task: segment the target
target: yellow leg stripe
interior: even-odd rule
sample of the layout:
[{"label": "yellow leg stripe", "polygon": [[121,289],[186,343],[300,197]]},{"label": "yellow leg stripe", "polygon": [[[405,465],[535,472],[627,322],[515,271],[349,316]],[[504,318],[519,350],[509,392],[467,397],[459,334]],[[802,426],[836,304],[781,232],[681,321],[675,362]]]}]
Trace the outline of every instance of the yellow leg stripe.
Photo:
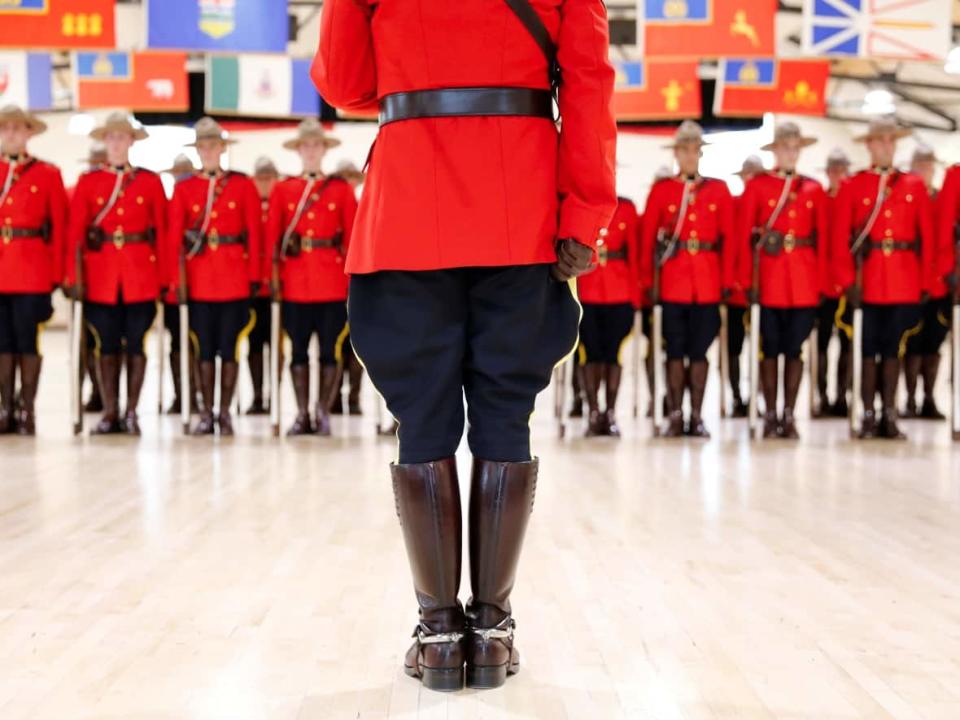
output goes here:
[{"label": "yellow leg stripe", "polygon": [[[577,325],[578,329],[582,321],[583,313],[583,308],[578,296],[576,281],[575,279],[567,280],[567,285],[578,308],[578,318]],[[554,369],[556,369],[569,360],[577,350],[580,345],[579,338],[579,330],[578,335],[569,351],[555,364]]]},{"label": "yellow leg stripe", "polygon": [[617,364],[623,365],[622,355],[623,356],[624,349],[627,344],[632,338],[634,334],[633,328],[623,340],[622,340],[618,348],[617,355]]},{"label": "yellow leg stripe", "polygon": [[577,361],[578,365],[583,366],[587,364],[588,360],[586,349],[585,345],[581,342],[578,342],[577,353]]},{"label": "yellow leg stripe", "polygon": [[88,321],[84,323],[90,332],[94,339],[94,355],[95,359],[99,360],[101,356],[101,349],[102,345],[100,336],[93,324]]},{"label": "yellow leg stripe", "polygon": [[343,346],[350,333],[349,321],[348,321],[337,337],[334,348],[334,359],[338,366],[342,366],[343,362]]},{"label": "yellow leg stripe", "polygon": [[938,311],[937,316],[938,322],[944,327],[949,329],[951,326],[951,322],[942,312]]},{"label": "yellow leg stripe", "polygon": [[907,347],[910,338],[917,335],[923,330],[924,322],[921,320],[918,324],[904,333],[901,338],[898,350],[898,356],[901,360],[906,355]]},{"label": "yellow leg stripe", "polygon": [[193,330],[188,330],[188,337],[194,353],[195,358],[199,359],[200,351],[200,345],[198,336]]},{"label": "yellow leg stripe", "polygon": [[37,353],[38,357],[42,357],[42,344],[41,339],[44,331],[47,325],[47,322],[41,322],[43,323],[38,323],[36,333],[36,345]]},{"label": "yellow leg stripe", "polygon": [[234,356],[234,361],[239,363],[240,357],[240,348],[243,341],[245,341],[255,326],[256,322],[256,313],[253,309],[249,309],[249,320],[239,334],[235,345]]},{"label": "yellow leg stripe", "polygon": [[837,309],[834,320],[836,327],[846,335],[849,340],[853,341],[853,327],[850,325],[844,322],[843,317],[845,315],[847,306],[847,298],[843,295],[839,300]]}]

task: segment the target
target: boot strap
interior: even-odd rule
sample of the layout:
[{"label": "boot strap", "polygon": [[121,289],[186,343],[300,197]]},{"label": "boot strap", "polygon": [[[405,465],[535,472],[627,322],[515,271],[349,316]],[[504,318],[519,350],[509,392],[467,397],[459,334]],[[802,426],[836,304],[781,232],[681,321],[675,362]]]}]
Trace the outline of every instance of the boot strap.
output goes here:
[{"label": "boot strap", "polygon": [[514,636],[514,632],[516,625],[512,617],[507,617],[499,624],[491,628],[477,628],[471,627],[469,631],[484,641],[488,641],[492,639],[507,640],[512,640]]},{"label": "boot strap", "polygon": [[459,632],[443,633],[432,633],[426,626],[419,624],[415,629],[413,635],[417,640],[420,645],[425,645],[460,642],[464,638],[464,633]]}]

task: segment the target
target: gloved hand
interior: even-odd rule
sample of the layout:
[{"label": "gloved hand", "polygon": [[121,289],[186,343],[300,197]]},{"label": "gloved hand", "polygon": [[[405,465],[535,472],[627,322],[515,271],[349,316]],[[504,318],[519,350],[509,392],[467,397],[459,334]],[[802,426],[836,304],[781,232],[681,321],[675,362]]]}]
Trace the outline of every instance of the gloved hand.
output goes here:
[{"label": "gloved hand", "polygon": [[845,295],[849,304],[855,307],[860,305],[862,300],[862,293],[855,285],[851,285],[845,292]]},{"label": "gloved hand", "polygon": [[79,288],[74,285],[62,284],[61,289],[65,298],[76,301],[83,300],[80,296]]},{"label": "gloved hand", "polygon": [[552,277],[559,282],[565,282],[586,273],[590,269],[593,256],[593,249],[588,246],[582,244],[571,238],[558,240],[556,247],[557,261],[551,268]]}]

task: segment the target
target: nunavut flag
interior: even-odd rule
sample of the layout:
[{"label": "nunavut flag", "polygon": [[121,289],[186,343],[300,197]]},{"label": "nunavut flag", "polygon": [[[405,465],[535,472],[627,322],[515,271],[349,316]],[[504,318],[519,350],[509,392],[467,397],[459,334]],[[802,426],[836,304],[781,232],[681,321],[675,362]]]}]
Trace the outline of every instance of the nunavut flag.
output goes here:
[{"label": "nunavut flag", "polygon": [[651,58],[695,58],[731,56],[742,57],[769,57],[775,55],[775,22],[778,0],[638,0],[638,45],[643,56]]},{"label": "nunavut flag", "polygon": [[714,114],[722,116],[758,116],[767,112],[822,116],[826,114],[826,92],[830,71],[830,61],[813,60],[735,59],[725,59],[720,62],[714,105]]},{"label": "nunavut flag", "polygon": [[111,48],[115,46],[115,0],[0,0],[0,46],[23,48]]},{"label": "nunavut flag", "polygon": [[189,109],[189,92],[185,52],[79,52],[75,54],[76,104],[78,109],[92,109],[114,107],[130,108],[135,111],[183,111]]},{"label": "nunavut flag", "polygon": [[697,62],[613,61],[616,72],[616,82],[613,103],[615,118],[620,121],[700,118],[702,106]]}]

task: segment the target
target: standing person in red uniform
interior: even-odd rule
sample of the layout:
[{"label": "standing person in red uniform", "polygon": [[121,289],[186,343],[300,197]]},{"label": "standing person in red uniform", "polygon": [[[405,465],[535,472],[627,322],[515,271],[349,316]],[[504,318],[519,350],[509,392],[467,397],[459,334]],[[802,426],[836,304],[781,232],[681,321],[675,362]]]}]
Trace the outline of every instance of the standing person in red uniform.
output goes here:
[{"label": "standing person in red uniform", "polygon": [[[775,128],[774,141],[761,149],[774,153],[776,169],[753,178],[744,192],[738,235],[740,244],[750,249],[739,258],[740,282],[759,295],[761,310],[761,346],[760,377],[765,407],[763,434],[765,438],[798,439],[794,411],[803,372],[802,349],[814,326],[825,278],[828,237],[826,219],[826,198],[820,182],[797,173],[796,168],[802,149],[815,143],[817,139],[804,136],[796,123],[786,122]],[[778,416],[779,358],[784,355],[784,399],[782,415]],[[753,287],[753,252],[757,243],[760,256],[759,288]]]},{"label": "standing person in red uniform", "polygon": [[[820,401],[818,417],[846,417],[849,411],[847,397],[851,373],[851,339],[852,335],[851,318],[842,299],[843,293],[835,281],[833,269],[832,240],[821,250],[826,253],[827,272],[824,281],[823,297],[819,305],[816,325],[818,346],[817,389]],[[825,171],[829,182],[826,188],[827,224],[828,230],[833,227],[834,209],[841,185],[849,177],[850,161],[843,149],[835,148],[828,156]],[[828,398],[829,359],[828,348],[835,331],[839,341],[839,352],[836,370],[836,400],[831,403]]]},{"label": "standing person in red uniform", "polygon": [[[27,144],[30,138],[45,131],[47,126],[36,117],[16,106],[7,106],[0,109],[0,434],[16,433],[23,435],[35,435],[35,401],[42,365],[39,343],[41,328],[53,313],[51,298],[52,290],[62,282],[66,224],[66,196],[59,168],[28,155]],[[18,364],[20,379],[20,412],[15,412],[15,377]]]},{"label": "standing person in red uniform", "polygon": [[[104,143],[107,149],[107,164],[83,175],[78,182],[70,207],[67,262],[67,285],[74,289],[76,281],[76,248],[82,248],[83,276],[86,322],[95,336],[97,362],[104,407],[102,419],[93,430],[94,434],[140,434],[137,410],[146,368],[145,337],[156,316],[156,305],[168,257],[165,229],[166,200],[159,176],[150,171],[129,165],[129,152],[134,143],[147,137],[146,130],[134,124],[127,113],[116,112],[90,134],[91,138]],[[120,352],[126,355],[127,407],[122,419],[119,410]]]},{"label": "standing person in red uniform", "polygon": [[[269,408],[264,399],[265,394],[264,349],[269,347],[271,330],[270,297],[269,283],[263,283],[257,295],[252,299],[252,308],[255,314],[255,323],[248,337],[248,367],[253,388],[253,399],[250,406],[246,411],[246,415],[263,415],[269,413]],[[266,228],[269,209],[269,200],[273,189],[279,180],[279,173],[273,161],[267,157],[260,157],[255,164],[253,178],[260,200],[262,227]],[[261,262],[265,268],[269,266],[270,258],[268,244],[264,241],[261,245]]]},{"label": "standing person in red uniform", "polygon": [[[296,137],[284,143],[284,147],[299,153],[303,168],[302,175],[279,182],[271,195],[266,238],[269,257],[278,259],[283,326],[292,343],[291,375],[299,413],[287,434],[293,436],[316,432],[323,436],[331,435],[330,408],[339,391],[343,360],[342,349],[347,333],[347,301],[348,279],[343,267],[358,207],[352,186],[339,176],[324,176],[320,167],[327,150],[340,144],[339,140],[326,135],[318,119],[306,119],[300,124]],[[309,345],[314,334],[318,337],[320,352],[319,392],[314,425],[309,412],[310,384]]]},{"label": "standing person in red uniform", "polygon": [[[174,398],[167,411],[167,415],[179,415],[181,411],[180,352],[179,340],[180,336],[180,319],[176,293],[169,286],[163,297],[163,313],[164,327],[171,337],[171,347],[169,355],[170,374],[173,381]],[[165,172],[173,177],[175,184],[193,176],[196,170],[192,160],[185,154],[178,154],[171,167]],[[189,385],[191,413],[199,412],[195,387],[196,359],[193,352],[188,365],[192,370]],[[165,282],[170,279],[165,277]]]},{"label": "standing person in red uniform", "polygon": [[[728,310],[727,343],[729,367],[728,374],[733,402],[731,417],[736,418],[746,418],[748,413],[748,405],[742,396],[741,373],[741,359],[749,318],[749,305],[746,293],[743,288],[738,286],[730,289],[725,302]],[[757,175],[765,173],[761,158],[756,155],[750,155],[744,160],[741,170],[736,173],[741,179],[745,187]],[[743,195],[733,198],[735,227],[739,224],[743,209]],[[732,253],[742,250],[749,251],[749,246],[735,243],[731,249]],[[731,260],[735,267],[739,266],[740,258],[735,257]]]},{"label": "standing person in red uniform", "polygon": [[[942,186],[937,199],[936,226],[936,245],[934,275],[931,283],[932,295],[942,283],[947,289],[945,308],[941,311],[944,317],[952,325],[952,306],[960,279],[960,270],[958,270],[958,249],[960,249],[960,204],[960,164],[954,164],[946,170]],[[953,385],[951,389],[955,391],[960,378],[954,377],[952,381]]]},{"label": "standing person in red uniform", "polygon": [[[862,396],[864,407],[861,438],[904,439],[898,426],[895,399],[902,355],[909,332],[917,332],[921,319],[921,298],[934,279],[934,247],[931,204],[924,180],[914,174],[900,172],[893,167],[897,141],[911,133],[899,125],[894,117],[872,119],[868,132],[856,140],[865,143],[871,158],[871,167],[852,176],[842,187],[836,202],[833,223],[833,267],[838,285],[849,293],[856,293],[856,266],[850,243],[864,237],[860,250],[863,254],[863,344]],[[879,383],[882,401],[882,417],[878,424],[875,411],[875,398]]]},{"label": "standing person in red uniform", "polygon": [[[608,21],[602,0],[569,0],[530,6],[524,1],[461,0],[456,3],[359,3],[354,0],[326,0],[313,75],[325,100],[345,109],[363,109],[380,103],[380,127],[346,265],[351,276],[349,310],[354,348],[399,423],[399,464],[392,466],[393,486],[420,609],[417,637],[405,660],[407,672],[435,690],[456,690],[466,681],[472,687],[496,687],[519,669],[510,599],[534,493],[539,462],[531,456],[529,421],[537,394],[549,384],[554,366],[575,348],[580,310],[568,280],[588,270],[600,229],[607,226],[616,206],[615,177],[616,126],[610,108],[615,74],[608,61]],[[470,423],[468,442],[475,459],[471,482],[469,535],[472,596],[465,614],[458,599],[461,553],[461,506],[454,454],[464,429],[464,394]],[[558,85],[562,127],[554,123],[550,87]]]},{"label": "standing person in red uniform", "polygon": [[[587,436],[605,435],[619,437],[620,431],[614,414],[622,373],[621,348],[634,326],[634,317],[640,302],[638,227],[639,219],[634,202],[620,197],[615,214],[609,226],[597,241],[598,260],[595,269],[579,277],[577,283],[583,314],[580,325],[579,365],[582,369],[582,381],[589,408]],[[605,410],[600,412],[598,396],[601,384],[605,387]]]},{"label": "standing person in red uniform", "polygon": [[[935,401],[935,388],[941,360],[940,351],[949,331],[951,314],[951,304],[949,288],[942,276],[934,278],[922,305],[922,329],[908,339],[903,364],[907,398],[903,416],[907,418],[919,418],[931,420],[946,420],[945,416],[938,408]],[[921,143],[914,151],[911,162],[910,172],[922,178],[932,199],[930,210],[934,214],[933,225],[937,227],[935,212],[937,208],[938,193],[933,184],[938,159],[932,147]],[[918,408],[916,397],[918,378],[923,379],[923,399]],[[945,249],[939,241],[935,250],[934,265],[940,266],[940,255]]]},{"label": "standing person in red uniform", "polygon": [[[210,118],[202,118],[195,126],[196,139],[193,145],[201,158],[201,171],[176,185],[170,208],[170,246],[186,254],[186,274],[191,335],[196,339],[200,365],[200,382],[203,404],[200,420],[193,430],[194,435],[212,435],[219,429],[220,436],[232,436],[234,432],[230,408],[238,378],[240,342],[253,325],[251,301],[265,280],[261,246],[262,229],[260,200],[252,180],[242,173],[221,170],[221,158],[232,141],[221,126]],[[219,411],[215,418],[213,411],[217,357],[221,359]],[[179,289],[179,274],[172,263],[170,284]]]},{"label": "standing person in red uniform", "polygon": [[[640,251],[641,276],[644,287],[653,288],[656,258],[661,257],[660,301],[663,307],[663,329],[667,358],[667,385],[670,413],[663,435],[667,437],[689,436],[709,438],[701,413],[708,374],[707,351],[716,337],[720,327],[719,305],[723,289],[730,287],[735,279],[732,262],[735,256],[733,226],[733,201],[725,182],[699,175],[699,165],[704,143],[701,126],[686,120],[678,129],[672,146],[679,169],[678,176],[655,184],[648,197],[643,217]],[[691,405],[689,422],[685,428],[682,407],[688,374]]]}]

